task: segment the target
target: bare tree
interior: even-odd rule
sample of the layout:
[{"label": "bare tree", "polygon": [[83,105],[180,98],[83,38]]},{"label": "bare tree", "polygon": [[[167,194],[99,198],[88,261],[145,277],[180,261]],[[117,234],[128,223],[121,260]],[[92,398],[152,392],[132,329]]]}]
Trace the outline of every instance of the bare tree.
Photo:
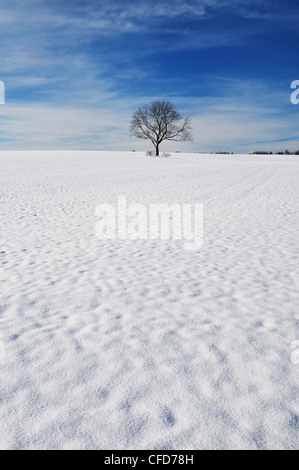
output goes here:
[{"label": "bare tree", "polygon": [[155,147],[156,152],[156,156],[159,156],[159,146],[163,140],[174,141],[187,141],[192,140],[191,127],[191,121],[190,117],[183,119],[182,115],[177,111],[172,103],[163,99],[162,101],[154,101],[149,105],[145,105],[139,108],[133,115],[131,120],[130,131],[131,136],[143,139],[149,139]]}]

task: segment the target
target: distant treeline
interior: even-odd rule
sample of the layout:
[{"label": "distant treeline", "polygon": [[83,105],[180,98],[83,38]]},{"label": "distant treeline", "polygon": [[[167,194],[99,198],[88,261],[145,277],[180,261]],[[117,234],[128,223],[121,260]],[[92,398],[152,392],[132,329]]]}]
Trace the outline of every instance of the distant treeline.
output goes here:
[{"label": "distant treeline", "polygon": [[299,150],[291,152],[289,150],[285,150],[284,152],[282,151],[274,153],[271,151],[256,151],[251,154],[255,155],[299,155]]},{"label": "distant treeline", "polygon": [[220,154],[229,155],[234,153],[232,152],[218,151],[220,152],[216,152],[216,154]]},{"label": "distant treeline", "polygon": [[[299,155],[299,150],[290,152],[289,150],[285,150],[285,151],[274,152],[270,151],[255,151],[250,154],[254,155]],[[226,155],[233,155],[233,152],[219,151],[215,153],[217,154]],[[212,155],[212,152],[211,153]]]}]

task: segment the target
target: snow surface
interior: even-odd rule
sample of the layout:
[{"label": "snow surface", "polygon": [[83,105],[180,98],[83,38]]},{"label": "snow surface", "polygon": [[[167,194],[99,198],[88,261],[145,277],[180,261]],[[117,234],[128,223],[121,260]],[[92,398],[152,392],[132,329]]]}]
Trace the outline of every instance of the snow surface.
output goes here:
[{"label": "snow surface", "polygon": [[[299,368],[291,363],[291,343],[299,338],[298,281],[298,156],[223,156],[174,154],[168,159],[146,157],[140,152],[0,152],[1,243],[0,252],[0,339],[5,348],[5,363],[0,366],[0,391],[1,449],[295,449],[299,442]],[[118,195],[125,195],[130,203],[204,203],[204,243],[200,251],[185,251],[182,241],[98,240],[95,235],[95,208],[102,203],[116,203]]]}]

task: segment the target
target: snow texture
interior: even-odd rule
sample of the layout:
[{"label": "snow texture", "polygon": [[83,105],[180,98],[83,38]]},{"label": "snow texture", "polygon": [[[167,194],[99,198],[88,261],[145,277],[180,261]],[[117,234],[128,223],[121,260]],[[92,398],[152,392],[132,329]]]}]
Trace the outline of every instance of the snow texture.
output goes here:
[{"label": "snow texture", "polygon": [[[0,193],[1,207],[0,230],[0,340],[6,354],[0,369],[0,389],[1,449],[296,449],[299,442],[299,367],[291,362],[291,343],[299,339],[298,274],[298,156],[229,156],[174,154],[168,159],[147,157],[141,152],[36,152],[0,152]],[[204,207],[204,245],[199,251],[184,251],[183,241],[143,240],[98,240],[95,235],[95,208],[102,203],[116,204],[119,195],[127,196],[128,203],[202,203]]]}]

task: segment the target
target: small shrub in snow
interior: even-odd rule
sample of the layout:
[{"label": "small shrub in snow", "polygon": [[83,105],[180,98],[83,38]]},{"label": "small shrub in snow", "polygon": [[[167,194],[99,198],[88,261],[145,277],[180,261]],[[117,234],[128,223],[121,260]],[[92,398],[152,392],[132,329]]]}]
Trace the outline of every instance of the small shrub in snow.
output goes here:
[{"label": "small shrub in snow", "polygon": [[146,156],[154,156],[154,151],[152,150],[147,150],[145,153]]},{"label": "small shrub in snow", "polygon": [[162,157],[167,158],[171,156],[171,154],[167,152],[164,152],[162,155]]}]

